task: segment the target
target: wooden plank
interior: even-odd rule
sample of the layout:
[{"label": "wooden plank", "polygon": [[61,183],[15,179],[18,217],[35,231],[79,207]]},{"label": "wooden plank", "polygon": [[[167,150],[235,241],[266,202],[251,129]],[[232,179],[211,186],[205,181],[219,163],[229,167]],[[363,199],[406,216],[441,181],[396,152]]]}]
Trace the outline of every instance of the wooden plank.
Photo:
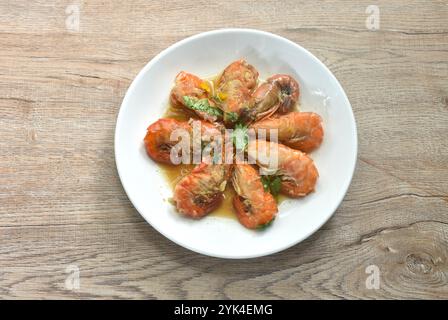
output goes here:
[{"label": "wooden plank", "polygon": [[[65,27],[67,1],[2,1],[0,8],[0,182],[0,298],[303,298],[448,298],[448,30],[446,26],[448,7],[445,1],[377,1],[382,21],[378,31],[368,31],[365,25],[367,1],[326,1],[320,4],[302,1],[235,1],[216,4],[208,1],[180,1],[80,2],[80,31],[72,32]],[[116,173],[113,150],[113,136],[118,109],[129,84],[145,63],[163,49],[186,36],[212,29],[237,26],[267,30],[284,36],[307,48],[327,65],[341,82],[352,104],[358,125],[359,157],[354,180],[344,201],[332,219],[319,231],[301,244],[274,256],[244,261],[225,261],[198,255],[175,245],[147,225],[127,199]],[[381,284],[378,290],[366,289],[366,268],[370,265],[379,266]],[[80,289],[66,290],[67,268],[73,264],[80,269]]]}]

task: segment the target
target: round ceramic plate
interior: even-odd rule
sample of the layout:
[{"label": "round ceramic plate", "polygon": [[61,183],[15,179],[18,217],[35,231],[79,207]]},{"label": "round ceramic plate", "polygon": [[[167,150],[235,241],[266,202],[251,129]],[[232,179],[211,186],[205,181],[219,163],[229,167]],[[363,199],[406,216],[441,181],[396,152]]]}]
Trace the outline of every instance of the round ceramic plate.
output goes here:
[{"label": "round ceramic plate", "polygon": [[[264,256],[286,249],[302,241],[321,227],[333,214],[344,197],[352,178],[357,156],[357,137],[355,119],[349,102],[343,89],[329,69],[312,54],[297,44],[279,36],[262,31],[242,29],[224,29],[199,34],[183,40],[171,46],[152,59],[141,71],[130,86],[123,101],[117,120],[115,136],[115,153],[118,172],[127,195],[140,214],[159,232],[179,245],[205,255],[226,258],[248,258]],[[300,110],[316,112],[322,116],[325,132],[324,141],[318,150],[311,153],[320,174],[315,192],[301,199],[289,199],[282,202],[275,222],[263,231],[254,231],[244,228],[237,220],[212,215],[199,220],[193,220],[180,216],[168,201],[172,195],[172,191],[157,164],[147,156],[143,142],[147,127],[161,117],[168,104],[169,93],[178,72],[184,70],[205,78],[218,74],[228,64],[243,57],[259,71],[261,80],[273,74],[282,73],[291,75],[297,79],[301,87]]]}]

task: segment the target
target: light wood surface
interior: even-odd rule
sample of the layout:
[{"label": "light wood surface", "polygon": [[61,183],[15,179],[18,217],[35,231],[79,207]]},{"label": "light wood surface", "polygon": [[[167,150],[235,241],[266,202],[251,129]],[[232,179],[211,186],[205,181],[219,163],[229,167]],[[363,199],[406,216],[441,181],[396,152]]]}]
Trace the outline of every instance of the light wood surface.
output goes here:
[{"label": "light wood surface", "polygon": [[[198,298],[266,299],[339,298],[448,298],[448,1],[316,1],[93,1],[22,1],[4,0],[0,5],[0,298],[46,298]],[[171,243],[148,225],[133,207],[123,191],[114,163],[113,138],[117,113],[127,88],[140,69],[159,52],[180,39],[200,32],[224,27],[245,27],[266,30],[286,37],[308,49],[326,64],[341,82],[351,102],[358,126],[359,154],[355,176],[345,199],[331,220],[306,241],[274,256],[244,261],[229,261],[201,256]],[[380,12],[380,29],[372,32],[366,28],[366,7],[372,4],[378,5]],[[80,31],[68,31],[66,7],[73,4],[80,7]],[[380,272],[380,289],[366,288],[366,267],[377,265]],[[65,284],[73,265],[80,270],[80,289],[69,290]]]}]

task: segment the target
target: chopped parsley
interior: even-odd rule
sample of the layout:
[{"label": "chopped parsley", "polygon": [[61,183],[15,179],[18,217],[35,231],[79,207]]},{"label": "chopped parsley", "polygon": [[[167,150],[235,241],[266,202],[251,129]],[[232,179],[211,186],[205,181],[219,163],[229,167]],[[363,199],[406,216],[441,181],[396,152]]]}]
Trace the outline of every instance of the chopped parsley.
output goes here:
[{"label": "chopped parsley", "polygon": [[212,116],[220,117],[223,113],[222,110],[216,107],[211,106],[207,98],[202,99],[198,99],[193,97],[187,96],[183,96],[183,99],[186,106],[191,109],[197,111],[201,111],[206,113]]},{"label": "chopped parsley", "polygon": [[256,229],[259,231],[263,231],[264,230],[272,225],[275,219],[275,216],[273,219],[266,223],[257,227]]},{"label": "chopped parsley", "polygon": [[234,112],[226,112],[224,115],[224,119],[226,122],[235,123],[239,120],[239,116],[238,113]]},{"label": "chopped parsley", "polygon": [[275,196],[279,194],[281,187],[281,178],[278,176],[274,176],[263,175],[261,178],[262,183],[265,190],[266,191],[270,192],[271,194]]},{"label": "chopped parsley", "polygon": [[220,103],[224,102],[223,101],[220,97],[219,95],[215,95],[212,97],[216,102]]},{"label": "chopped parsley", "polygon": [[239,150],[244,150],[246,147],[249,141],[248,130],[247,126],[241,124],[237,124],[234,129],[233,133],[232,134],[232,139],[236,149]]}]

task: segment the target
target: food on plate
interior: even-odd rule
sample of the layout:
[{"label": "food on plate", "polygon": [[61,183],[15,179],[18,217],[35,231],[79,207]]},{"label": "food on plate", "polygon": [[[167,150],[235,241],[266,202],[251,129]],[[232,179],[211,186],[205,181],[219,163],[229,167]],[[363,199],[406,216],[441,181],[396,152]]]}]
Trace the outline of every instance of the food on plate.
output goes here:
[{"label": "food on plate", "polygon": [[[318,114],[311,112],[291,112],[284,115],[278,115],[261,120],[254,123],[249,127],[253,128],[257,132],[261,129],[265,129],[264,133],[269,133],[269,130],[273,129],[277,129],[278,141],[292,148],[308,153],[319,147],[323,140],[323,134],[322,119]],[[266,138],[270,138],[268,134]]]},{"label": "food on plate", "polygon": [[299,96],[299,87],[297,82],[290,76],[281,74],[277,74],[272,76],[264,83],[257,88],[252,95],[252,99],[247,108],[244,109],[241,116],[246,123],[249,123],[263,119],[272,115],[277,112],[277,113],[284,114],[292,110],[296,106]]},{"label": "food on plate", "polygon": [[175,186],[173,200],[179,212],[191,218],[201,218],[215,209],[220,205],[223,199],[223,193],[229,178],[230,166],[225,164],[215,164],[203,162],[196,167],[187,175],[180,180]]},{"label": "food on plate", "polygon": [[259,230],[270,226],[279,212],[278,201],[281,194],[294,198],[304,197],[315,190],[319,174],[314,162],[308,153],[318,148],[322,143],[324,134],[321,116],[312,112],[299,112],[297,108],[300,95],[299,84],[291,75],[275,74],[263,81],[259,81],[259,72],[243,58],[230,64],[215,78],[205,78],[183,71],[177,74],[170,95],[170,105],[167,111],[167,117],[157,120],[148,127],[144,141],[145,148],[149,157],[175,174],[172,202],[178,212],[186,217],[198,219],[218,210],[225,204],[225,210],[232,213],[245,228]]},{"label": "food on plate", "polygon": [[[291,197],[302,197],[314,191],[318,176],[318,171],[312,159],[306,154],[298,150],[293,149],[281,144],[259,140],[255,140],[248,143],[248,151],[249,157],[254,159],[258,165],[266,171],[280,177],[281,181],[281,192]],[[271,162],[272,158],[276,160],[274,163]],[[265,157],[259,155],[268,155]]]},{"label": "food on plate", "polygon": [[[201,120],[181,121],[174,119],[169,119],[162,118],[150,125],[147,129],[147,133],[144,139],[144,143],[146,148],[147,153],[154,161],[171,164],[171,152],[173,147],[178,143],[178,139],[174,139],[173,131],[178,130],[180,136],[183,133],[188,135],[190,141],[193,137],[193,126],[195,122],[200,124],[201,135],[200,136],[203,143],[211,141],[214,136],[221,135],[222,126],[219,124],[212,124]],[[189,143],[190,148],[188,157],[190,157],[192,144],[191,140]]]},{"label": "food on plate", "polygon": [[258,78],[258,71],[244,60],[238,60],[226,67],[217,82],[217,91],[216,96],[224,113],[224,124],[233,124],[237,122],[242,110],[250,108],[251,99],[251,95],[256,86]]},{"label": "food on plate", "polygon": [[214,122],[218,120],[222,120],[222,110],[218,108],[213,100],[209,98],[209,96],[213,87],[209,81],[203,80],[196,76],[187,72],[181,71],[176,77],[174,86],[170,95],[170,100],[173,107],[182,107],[189,111],[197,114],[200,118],[210,122]]},{"label": "food on plate", "polygon": [[[258,166],[264,169],[265,171],[280,177],[281,181],[281,192],[291,197],[296,198],[305,196],[314,190],[319,174],[313,160],[309,156],[302,152],[274,142],[256,140],[250,142],[247,148],[249,157],[255,160]],[[264,156],[259,156],[265,153],[268,155],[267,159],[277,159],[274,163],[266,161]]]},{"label": "food on plate", "polygon": [[190,126],[187,122],[183,122],[173,119],[159,119],[154,123],[150,125],[147,129],[147,133],[144,139],[144,143],[146,148],[147,153],[153,160],[164,163],[171,163],[170,156],[171,150],[177,142],[170,139],[172,132],[178,128],[183,128],[186,130],[190,130]]},{"label": "food on plate", "polygon": [[278,111],[283,114],[292,111],[292,110],[298,101],[299,97],[299,85],[295,79],[288,75],[280,74],[276,74],[267,79],[267,82],[274,84],[278,86],[280,90],[279,101],[279,106]]},{"label": "food on plate", "polygon": [[257,170],[249,164],[238,164],[234,166],[232,179],[232,183],[236,193],[233,199],[233,204],[239,221],[246,227],[250,229],[262,228],[265,227],[273,221],[278,210],[276,201],[271,193],[264,188],[261,177]]}]

